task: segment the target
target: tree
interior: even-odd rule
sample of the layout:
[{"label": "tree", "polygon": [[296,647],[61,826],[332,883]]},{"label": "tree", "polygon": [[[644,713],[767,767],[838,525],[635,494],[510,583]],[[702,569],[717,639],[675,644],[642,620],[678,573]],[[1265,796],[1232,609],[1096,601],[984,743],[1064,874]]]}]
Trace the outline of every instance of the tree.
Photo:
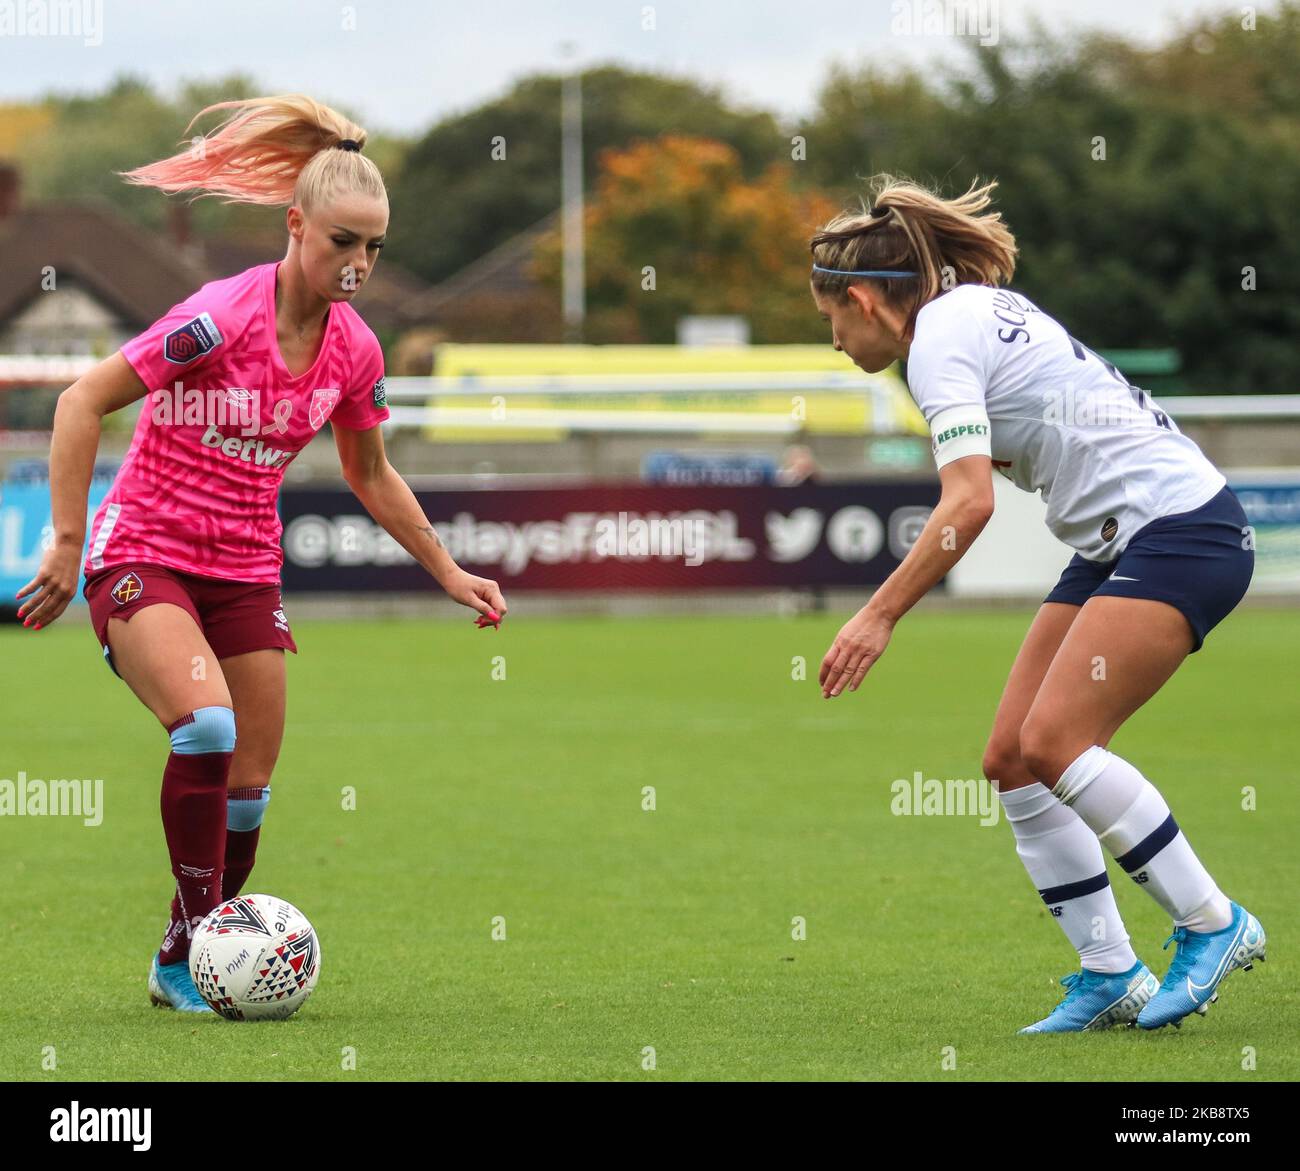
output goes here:
[{"label": "tree", "polygon": [[[439,123],[411,148],[399,175],[389,184],[394,219],[390,233],[394,257],[426,280],[438,282],[551,214],[561,203],[561,79],[551,74],[521,79],[505,96]],[[771,114],[730,109],[716,89],[689,82],[605,66],[583,75],[583,130],[585,173],[589,186],[602,150],[668,132],[718,138],[734,146],[746,174],[755,175],[786,148]]]},{"label": "tree", "polygon": [[[738,314],[748,318],[756,342],[826,341],[826,332],[810,301],[808,240],[813,230],[835,211],[830,201],[815,192],[795,190],[791,164],[771,164],[752,180],[746,177],[739,151],[717,140],[671,135],[602,153],[595,194],[586,211],[588,341],[675,342],[676,321],[685,314]],[[558,233],[538,248],[538,273],[548,284],[559,287],[561,259]]]},{"label": "tree", "polygon": [[1300,380],[1300,355],[1293,341],[1300,318],[1300,237],[1291,229],[1300,181],[1300,89],[1293,63],[1300,55],[1300,7],[1289,1],[1249,30],[1238,11],[1193,23],[1165,44],[1148,50],[1111,36],[1054,34],[1039,26],[1024,39],[972,50],[970,67],[928,84],[912,72],[884,79],[872,69],[832,76],[808,125],[810,177],[835,194],[857,189],[857,177],[883,170],[901,172],[951,191],[962,190],[976,177],[998,178],[997,201],[1021,247],[1015,285],[1094,347],[1174,347],[1182,354],[1186,388],[1206,392],[1291,392]]}]

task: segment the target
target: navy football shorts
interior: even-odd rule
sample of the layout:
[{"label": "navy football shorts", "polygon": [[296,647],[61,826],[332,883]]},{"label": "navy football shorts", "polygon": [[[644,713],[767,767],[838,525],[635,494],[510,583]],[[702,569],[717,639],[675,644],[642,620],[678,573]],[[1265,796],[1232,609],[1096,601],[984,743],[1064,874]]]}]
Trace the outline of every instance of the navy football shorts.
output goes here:
[{"label": "navy football shorts", "polygon": [[1089,561],[1076,553],[1045,601],[1082,606],[1091,596],[1116,596],[1151,599],[1171,604],[1185,615],[1193,631],[1192,653],[1201,649],[1206,635],[1234,609],[1247,590],[1254,568],[1253,540],[1248,540],[1248,521],[1236,495],[1227,486],[1198,509],[1155,519],[1136,532],[1119,558],[1105,562]]}]

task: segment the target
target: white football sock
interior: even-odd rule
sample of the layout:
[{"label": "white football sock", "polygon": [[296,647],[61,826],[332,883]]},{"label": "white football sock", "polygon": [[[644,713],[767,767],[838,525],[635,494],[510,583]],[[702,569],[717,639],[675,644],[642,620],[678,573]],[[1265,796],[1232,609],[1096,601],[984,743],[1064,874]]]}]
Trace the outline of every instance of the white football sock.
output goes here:
[{"label": "white football sock", "polygon": [[1196,856],[1157,789],[1133,765],[1096,744],[1080,755],[1063,773],[1052,794],[1075,811],[1128,874],[1170,915],[1175,924],[1200,933],[1226,929],[1233,918],[1229,902]]},{"label": "white football sock", "polygon": [[1137,961],[1121,919],[1107,874],[1104,857],[1097,837],[1074,811],[1061,804],[1044,785],[1035,783],[999,794],[1015,837],[1017,852],[1049,910],[1079,953],[1084,969],[1113,974],[1128,971]]}]

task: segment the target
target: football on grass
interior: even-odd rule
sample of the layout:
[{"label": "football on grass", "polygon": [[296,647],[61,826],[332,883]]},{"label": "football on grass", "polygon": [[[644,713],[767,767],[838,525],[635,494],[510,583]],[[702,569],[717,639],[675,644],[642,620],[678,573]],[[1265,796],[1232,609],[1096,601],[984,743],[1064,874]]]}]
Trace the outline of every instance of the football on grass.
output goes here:
[{"label": "football on grass", "polygon": [[221,904],[202,920],[191,941],[189,964],[195,987],[213,1010],[229,1020],[247,1021],[288,1018],[302,1006],[316,985],[320,968],[320,949],[314,928],[302,912],[285,900],[266,894],[240,895]]}]

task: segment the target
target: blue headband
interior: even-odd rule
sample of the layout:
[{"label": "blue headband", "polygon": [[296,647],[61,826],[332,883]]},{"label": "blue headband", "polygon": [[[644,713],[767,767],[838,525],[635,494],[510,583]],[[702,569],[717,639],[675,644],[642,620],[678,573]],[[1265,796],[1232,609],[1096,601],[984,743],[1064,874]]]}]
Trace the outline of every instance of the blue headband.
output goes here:
[{"label": "blue headband", "polygon": [[861,277],[886,278],[899,278],[916,277],[918,273],[911,271],[885,270],[841,270],[822,267],[814,263],[812,267],[814,271],[828,274]]}]

